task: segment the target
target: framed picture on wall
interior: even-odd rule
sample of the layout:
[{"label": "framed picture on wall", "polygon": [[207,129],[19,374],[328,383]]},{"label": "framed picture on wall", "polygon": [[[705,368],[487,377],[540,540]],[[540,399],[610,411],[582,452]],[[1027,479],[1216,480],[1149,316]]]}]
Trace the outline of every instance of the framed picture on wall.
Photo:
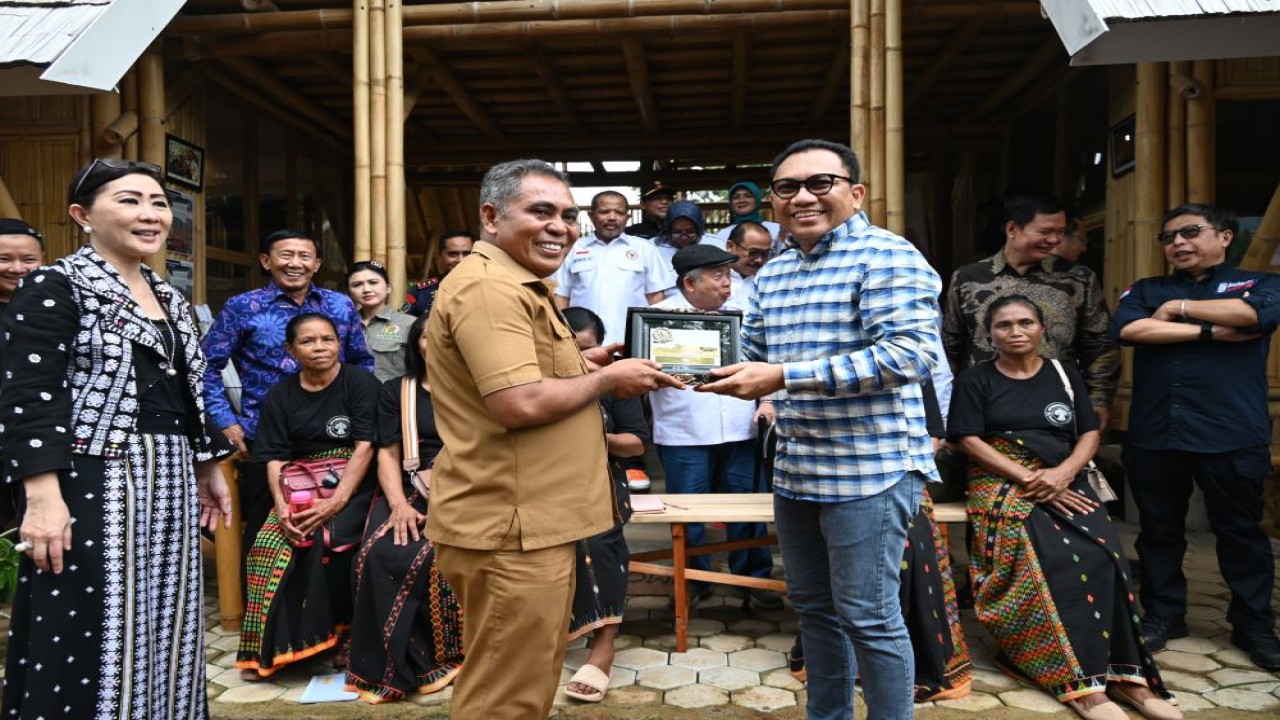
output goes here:
[{"label": "framed picture on wall", "polygon": [[1110,128],[1110,144],[1111,168],[1113,177],[1118,177],[1132,170],[1136,164],[1136,144],[1135,140],[1136,128],[1136,115],[1131,115]]},{"label": "framed picture on wall", "polygon": [[204,150],[186,141],[171,135],[166,135],[166,180],[198,191],[202,190]]}]

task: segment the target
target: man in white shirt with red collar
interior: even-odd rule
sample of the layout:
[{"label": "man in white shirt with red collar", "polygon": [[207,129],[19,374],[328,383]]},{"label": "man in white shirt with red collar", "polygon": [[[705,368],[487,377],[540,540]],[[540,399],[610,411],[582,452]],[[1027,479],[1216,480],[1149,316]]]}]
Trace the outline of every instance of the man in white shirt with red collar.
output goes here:
[{"label": "man in white shirt with red collar", "polygon": [[[654,418],[654,442],[666,474],[666,490],[670,493],[744,493],[764,490],[756,485],[754,417],[758,403],[725,396],[664,389],[649,394]],[[656,308],[711,310],[743,309],[731,299],[731,272],[738,257],[709,244],[695,244],[679,250],[671,260],[677,274],[679,294],[658,303]],[[772,555],[766,547],[734,551],[728,555],[731,573],[768,578],[772,569]],[[737,540],[764,536],[764,523],[730,523],[727,529],[728,540]],[[782,607],[781,595],[765,591],[751,591],[750,602],[763,609]],[[689,545],[704,544],[704,527],[692,524],[687,527]],[[712,593],[708,583],[694,583],[690,597],[694,603]],[[690,568],[710,570],[710,557],[702,555],[690,558]]]},{"label": "man in white shirt with red collar", "polygon": [[666,264],[652,242],[627,235],[622,230],[628,216],[627,198],[617,191],[604,191],[594,196],[588,215],[596,228],[592,235],[579,239],[572,247],[567,259],[552,277],[558,285],[555,291],[557,304],[561,309],[572,306],[584,307],[598,314],[604,322],[607,336],[601,339],[603,345],[623,341],[628,307],[650,305],[664,298],[666,290],[675,285],[675,277],[670,266]]}]

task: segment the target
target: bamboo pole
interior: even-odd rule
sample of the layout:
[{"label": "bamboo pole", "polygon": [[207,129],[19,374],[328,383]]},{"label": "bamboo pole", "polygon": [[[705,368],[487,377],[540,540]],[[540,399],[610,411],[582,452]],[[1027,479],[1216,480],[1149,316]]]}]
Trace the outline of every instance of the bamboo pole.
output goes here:
[{"label": "bamboo pole", "polygon": [[871,223],[883,227],[886,221],[885,214],[886,197],[885,110],[885,0],[871,0],[870,33],[870,109],[868,141],[868,158],[865,164],[864,182],[868,183],[868,213]]},{"label": "bamboo pole", "polygon": [[[113,158],[119,159],[123,157],[122,141],[113,141],[108,139],[107,130],[115,122],[121,118],[121,97],[118,93],[108,92],[91,95],[91,132],[92,152],[94,157]],[[134,128],[136,129],[136,114]]]},{"label": "bamboo pole", "polygon": [[384,0],[370,0],[369,7],[370,106],[371,181],[370,185],[371,219],[371,258],[385,264],[387,244],[387,146],[386,121],[387,115],[386,92],[386,6]]},{"label": "bamboo pole", "polygon": [[857,157],[864,166],[868,162],[870,110],[870,0],[851,0],[851,143]]},{"label": "bamboo pole", "polygon": [[[139,89],[138,72],[136,66],[126,73],[124,77],[122,97],[122,110],[128,112],[139,113]],[[136,133],[126,138],[123,148],[123,156],[129,158],[137,158],[139,151],[139,137]],[[166,118],[169,116],[166,109]]]},{"label": "bamboo pole", "polygon": [[386,104],[387,229],[386,265],[391,284],[403,292],[407,286],[406,259],[406,191],[404,159],[404,92],[402,26],[402,0],[388,0],[386,18],[387,102]]},{"label": "bamboo pole", "polygon": [[247,82],[257,86],[296,112],[300,113],[341,141],[350,141],[349,128],[332,116],[329,112],[317,105],[287,84],[276,78],[259,64],[240,58],[225,58],[220,61]]},{"label": "bamboo pole", "polygon": [[135,136],[139,128],[140,121],[137,113],[129,111],[122,114],[99,133],[98,138],[108,146],[115,149],[115,155],[101,155],[101,157],[119,157],[125,142],[130,138]]},{"label": "bamboo pole", "polygon": [[85,167],[93,157],[92,113],[91,109],[92,101],[90,95],[79,95],[76,100],[76,113],[79,120],[79,132],[78,137],[76,163],[78,167]]},{"label": "bamboo pole", "polygon": [[[1167,133],[1166,202],[1171,207],[1186,202],[1187,172],[1186,154],[1187,152],[1186,127],[1187,103],[1181,94],[1176,92],[1167,92]],[[1171,82],[1177,75],[1187,76],[1190,70],[1190,63],[1183,61],[1168,63],[1168,74]]]},{"label": "bamboo pole", "polygon": [[354,163],[354,222],[353,245],[354,257],[358,259],[371,257],[371,201],[370,126],[369,9],[366,0],[353,0],[355,19],[351,36],[353,50],[352,73]]},{"label": "bamboo pole", "polygon": [[1215,198],[1215,180],[1214,135],[1215,121],[1213,60],[1194,61],[1192,68],[1192,77],[1200,83],[1200,94],[1187,103],[1186,128],[1186,153],[1187,175],[1186,198],[1188,202],[1212,204]]},{"label": "bamboo pole", "polygon": [[[164,103],[164,75],[163,58],[157,42],[141,56],[137,64],[139,75],[139,112],[140,120],[139,143],[139,160],[165,167],[165,132],[163,124]],[[167,275],[166,261],[167,249],[162,247],[147,259],[147,264],[163,278]]]},{"label": "bamboo pole", "polygon": [[[464,25],[509,22],[569,22],[602,19],[626,20],[657,16],[672,17],[697,15],[720,16],[796,11],[847,10],[849,0],[648,0],[504,0],[492,2],[470,2],[408,5],[403,12],[405,27]],[[198,35],[202,36],[289,31],[340,30],[353,27],[358,11],[338,8],[281,11],[270,13],[229,13],[178,17],[164,30],[169,36]],[[1040,3],[1025,0],[1010,2],[966,2],[920,3],[911,10],[913,21],[961,21],[978,16],[1017,18],[1040,17]]]},{"label": "bamboo pole", "polygon": [[223,474],[229,488],[232,501],[231,527],[219,526],[215,531],[215,556],[218,591],[220,623],[224,631],[238,632],[241,628],[244,611],[242,577],[242,545],[241,512],[237,463],[229,459],[220,463]]},{"label": "bamboo pole", "polygon": [[1138,64],[1136,101],[1134,229],[1135,233],[1133,275],[1140,278],[1164,274],[1164,259],[1158,244],[1152,239],[1160,229],[1160,220],[1166,209],[1165,193],[1165,126],[1164,113],[1166,105],[1167,74],[1163,63],[1147,62]]},{"label": "bamboo pole", "polygon": [[2,177],[0,177],[0,217],[17,218],[22,218],[22,215],[13,197],[9,191]]},{"label": "bamboo pole", "polygon": [[886,229],[902,236],[906,230],[905,185],[905,156],[903,132],[903,73],[901,44],[902,40],[902,0],[887,0],[885,18],[885,160]]}]

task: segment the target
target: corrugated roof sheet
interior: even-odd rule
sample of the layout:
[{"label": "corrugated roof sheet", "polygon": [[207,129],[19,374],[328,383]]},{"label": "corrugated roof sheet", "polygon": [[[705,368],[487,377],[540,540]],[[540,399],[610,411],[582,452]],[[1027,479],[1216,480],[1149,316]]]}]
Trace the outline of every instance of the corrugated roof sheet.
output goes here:
[{"label": "corrugated roof sheet", "polygon": [[97,19],[115,0],[0,0],[0,67],[10,67],[23,64],[48,65],[55,61],[77,37]]},{"label": "corrugated roof sheet", "polygon": [[1099,15],[1108,21],[1119,21],[1191,17],[1209,15],[1272,13],[1280,12],[1280,0],[1088,0],[1090,4]]}]

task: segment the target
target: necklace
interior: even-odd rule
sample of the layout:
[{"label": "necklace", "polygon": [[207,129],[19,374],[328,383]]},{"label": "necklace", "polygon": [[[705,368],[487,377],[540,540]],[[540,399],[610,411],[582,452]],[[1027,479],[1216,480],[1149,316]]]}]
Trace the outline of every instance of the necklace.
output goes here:
[{"label": "necklace", "polygon": [[164,331],[160,332],[161,344],[168,361],[165,373],[170,378],[175,377],[178,373],[176,366],[176,355],[178,343],[176,332],[170,323],[166,313],[160,320],[164,325]]}]

